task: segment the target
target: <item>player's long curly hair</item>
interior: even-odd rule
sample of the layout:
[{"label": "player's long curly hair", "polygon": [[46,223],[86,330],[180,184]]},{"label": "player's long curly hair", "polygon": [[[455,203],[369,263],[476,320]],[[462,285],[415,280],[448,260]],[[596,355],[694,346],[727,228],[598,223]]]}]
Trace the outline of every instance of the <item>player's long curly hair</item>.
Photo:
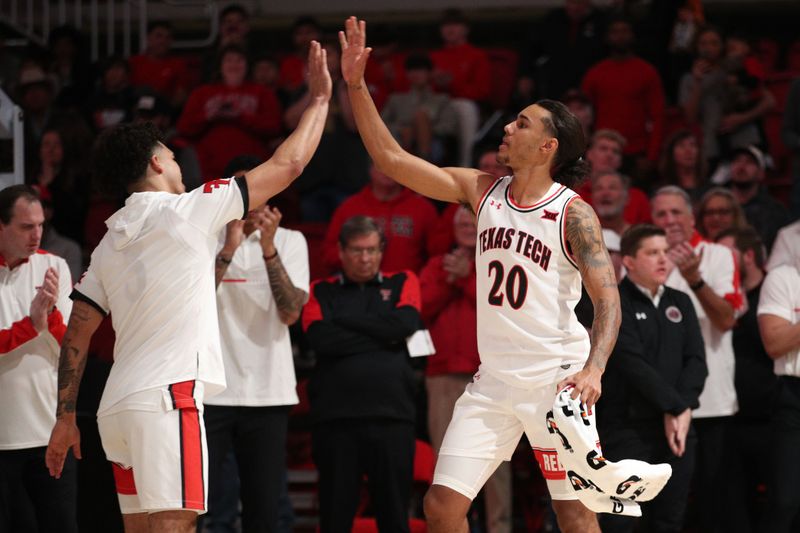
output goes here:
[{"label": "player's long curly hair", "polygon": [[123,124],[106,130],[99,135],[93,147],[91,161],[91,173],[96,188],[101,192],[115,198],[121,199],[127,196],[131,185],[144,178],[150,158],[158,145],[163,142],[161,133],[153,123],[138,123],[136,124]]},{"label": "player's long curly hair", "polygon": [[549,111],[551,116],[549,120],[545,119],[543,121],[551,134],[558,140],[558,147],[554,163],[551,169],[552,176],[555,181],[573,189],[579,186],[588,175],[590,170],[590,165],[582,157],[586,149],[586,140],[580,123],[564,104],[556,101],[544,99],[536,102],[537,105]]}]

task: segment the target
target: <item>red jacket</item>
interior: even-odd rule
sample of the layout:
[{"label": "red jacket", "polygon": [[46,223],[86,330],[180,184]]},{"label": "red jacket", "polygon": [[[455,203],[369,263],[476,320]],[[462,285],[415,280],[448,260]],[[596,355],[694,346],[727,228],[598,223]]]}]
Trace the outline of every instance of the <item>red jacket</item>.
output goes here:
[{"label": "red jacket", "polygon": [[477,369],[480,363],[477,344],[476,275],[474,263],[470,274],[451,283],[447,282],[448,273],[444,270],[442,265],[444,254],[431,259],[420,272],[420,283],[422,299],[422,317],[430,331],[436,354],[428,358],[426,374],[430,376],[455,373],[473,374]]},{"label": "red jacket", "polygon": [[380,269],[386,271],[410,270],[416,272],[422,267],[429,254],[429,240],[437,218],[436,210],[430,201],[408,189],[404,189],[397,197],[387,202],[377,200],[369,184],[360,191],[343,202],[335,211],[327,231],[323,247],[325,264],[331,272],[340,268],[338,248],[338,237],[341,227],[346,220],[356,215],[366,215],[375,219],[384,229],[386,237],[386,245]]},{"label": "red jacket", "polygon": [[[267,145],[268,137],[279,134],[281,123],[281,111],[280,104],[274,92],[260,85],[248,82],[238,87],[229,87],[222,84],[209,84],[200,86],[191,93],[176,126],[179,133],[192,140],[197,151],[204,180],[221,178],[225,167],[232,158],[239,155],[250,154],[266,159],[269,155]],[[229,110],[230,118],[218,118],[209,120],[209,116],[221,106]]]},{"label": "red jacket", "polygon": [[595,129],[615,129],[627,139],[624,154],[645,154],[650,161],[657,161],[660,152],[664,118],[665,99],[660,76],[654,67],[638,57],[631,57],[621,61],[610,59],[603,60],[592,67],[585,75],[582,82],[582,90],[591,100],[595,108],[596,117]]},{"label": "red jacket", "polygon": [[446,91],[454,98],[464,98],[479,101],[485,101],[489,98],[491,91],[491,72],[488,54],[483,50],[469,44],[464,44],[458,46],[440,49],[431,53],[431,59],[436,69],[444,70],[452,75],[452,79]]}]

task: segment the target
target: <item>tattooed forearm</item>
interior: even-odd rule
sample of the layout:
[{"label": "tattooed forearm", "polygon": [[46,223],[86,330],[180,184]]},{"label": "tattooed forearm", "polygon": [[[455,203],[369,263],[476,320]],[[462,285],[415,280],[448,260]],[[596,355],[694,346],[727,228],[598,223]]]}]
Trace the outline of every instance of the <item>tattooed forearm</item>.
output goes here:
[{"label": "tattooed forearm", "polygon": [[619,296],[613,266],[602,238],[601,226],[592,208],[579,198],[571,204],[567,213],[565,233],[574,259],[580,270],[584,285],[594,305],[594,321],[592,325],[590,354],[587,363],[602,372],[615,345],[621,319]]},{"label": "tattooed forearm", "polygon": [[615,345],[619,326],[619,305],[614,309],[614,303],[601,297],[594,305],[594,319],[591,334],[591,345],[590,356],[587,363],[593,366],[599,370],[604,371],[608,359]]},{"label": "tattooed forearm", "polygon": [[75,301],[71,312],[68,326],[62,342],[59,361],[58,376],[58,388],[57,417],[75,415],[78,394],[80,383],[87,361],[89,343],[92,335],[99,325],[103,317],[94,307],[84,301]]},{"label": "tattooed forearm", "polygon": [[58,399],[56,416],[60,417],[66,414],[74,414],[76,409],[77,397],[80,383],[85,367],[87,359],[87,354],[85,350],[80,350],[70,344],[70,339],[65,336],[61,350],[58,374]]},{"label": "tattooed forearm", "polygon": [[279,254],[277,254],[272,257],[265,260],[272,294],[275,301],[282,321],[287,324],[294,323],[299,317],[302,308],[306,298],[306,293],[294,286],[286,271]]}]

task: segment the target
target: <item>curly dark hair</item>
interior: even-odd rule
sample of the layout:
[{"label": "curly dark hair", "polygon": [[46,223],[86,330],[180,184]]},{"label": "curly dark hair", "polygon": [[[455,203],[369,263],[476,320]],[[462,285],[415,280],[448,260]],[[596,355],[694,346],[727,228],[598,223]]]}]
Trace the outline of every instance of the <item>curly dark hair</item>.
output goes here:
[{"label": "curly dark hair", "polygon": [[101,132],[94,145],[91,160],[91,171],[97,190],[113,197],[122,198],[128,195],[130,186],[142,179],[145,175],[149,161],[156,147],[163,142],[161,133],[155,125],[148,123],[123,124]]},{"label": "curly dark hair", "polygon": [[558,141],[558,147],[551,171],[553,180],[573,189],[580,185],[589,173],[590,169],[589,164],[582,157],[586,149],[586,141],[581,124],[563,103],[548,99],[536,101],[536,104],[550,112],[550,118],[542,118],[546,128]]}]

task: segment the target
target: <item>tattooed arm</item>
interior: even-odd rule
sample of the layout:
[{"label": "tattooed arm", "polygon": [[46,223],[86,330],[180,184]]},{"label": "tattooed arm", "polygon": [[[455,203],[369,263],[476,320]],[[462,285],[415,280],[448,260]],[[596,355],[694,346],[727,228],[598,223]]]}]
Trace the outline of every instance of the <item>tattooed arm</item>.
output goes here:
[{"label": "tattooed arm", "polygon": [[615,345],[621,319],[621,313],[618,289],[613,267],[602,237],[601,226],[593,209],[585,202],[579,198],[569,204],[566,214],[566,237],[574,260],[579,268],[585,288],[591,299],[594,306],[594,320],[591,332],[591,345],[588,359],[583,369],[576,374],[562,381],[559,385],[559,389],[568,384],[574,384],[573,399],[580,395],[581,401],[591,406],[599,399],[601,392],[600,380],[608,359]]},{"label": "tattooed arm", "polygon": [[265,256],[265,262],[272,294],[276,304],[281,322],[287,325],[292,325],[299,319],[301,312],[303,306],[307,300],[308,295],[302,290],[294,286],[283,264],[279,254],[276,251],[272,257]]},{"label": "tattooed arm", "polygon": [[72,448],[75,456],[80,459],[80,436],[76,423],[76,405],[79,387],[87,359],[89,343],[93,334],[103,319],[103,315],[91,305],[83,301],[75,300],[73,306],[67,329],[62,341],[58,374],[58,399],[55,425],[52,432],[46,453],[46,463],[51,475],[59,479],[68,450]]}]

